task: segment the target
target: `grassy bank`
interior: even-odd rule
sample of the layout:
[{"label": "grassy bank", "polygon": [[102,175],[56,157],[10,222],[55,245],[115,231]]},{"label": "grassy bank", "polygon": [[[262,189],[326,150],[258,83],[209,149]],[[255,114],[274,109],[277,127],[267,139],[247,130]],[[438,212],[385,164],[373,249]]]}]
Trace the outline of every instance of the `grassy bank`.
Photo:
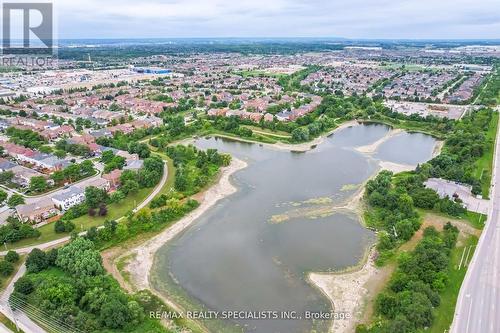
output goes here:
[{"label": "grassy bank", "polygon": [[20,329],[18,330],[15,324],[16,323],[14,323],[2,313],[0,311],[0,323],[1,323],[7,327],[7,328],[13,332],[20,333],[24,333],[24,331]]},{"label": "grassy bank", "polygon": [[482,193],[484,198],[489,198],[489,191],[491,183],[492,172],[494,152],[494,145],[497,132],[498,128],[499,114],[496,112],[494,112],[488,130],[486,134],[486,140],[488,143],[487,147],[482,157],[476,162],[475,167],[475,177],[481,180]]},{"label": "grassy bank", "polygon": [[[470,236],[465,241],[463,245],[455,247],[452,251],[451,256],[451,260],[449,264],[448,278],[448,282],[444,290],[440,293],[441,299],[441,304],[435,309],[434,314],[435,319],[431,327],[425,332],[434,333],[440,333],[447,332],[449,329],[453,320],[456,304],[461,285],[465,276],[468,267],[466,266],[465,259],[468,254],[467,266],[472,258],[478,238],[474,236]],[[458,270],[461,260],[463,265]],[[467,248],[467,249],[464,256],[464,249]],[[472,250],[469,252],[469,248]]]},{"label": "grassy bank", "polygon": [[440,131],[430,129],[428,124],[425,122],[419,121],[403,120],[395,119],[385,116],[381,116],[377,118],[370,118],[362,121],[369,123],[378,123],[387,125],[391,127],[402,129],[409,132],[417,132],[429,135],[441,140],[445,139],[444,133]]}]

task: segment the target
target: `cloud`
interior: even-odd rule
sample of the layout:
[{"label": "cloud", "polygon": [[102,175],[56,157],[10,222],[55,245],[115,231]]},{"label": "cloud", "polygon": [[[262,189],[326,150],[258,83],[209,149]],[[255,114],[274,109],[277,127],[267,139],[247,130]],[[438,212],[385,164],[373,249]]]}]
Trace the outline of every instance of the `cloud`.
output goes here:
[{"label": "cloud", "polygon": [[496,10],[499,0],[303,0],[148,0],[144,1],[130,0],[56,0],[60,38],[151,37],[297,37],[303,36],[314,37],[385,38],[500,38],[500,11]]}]

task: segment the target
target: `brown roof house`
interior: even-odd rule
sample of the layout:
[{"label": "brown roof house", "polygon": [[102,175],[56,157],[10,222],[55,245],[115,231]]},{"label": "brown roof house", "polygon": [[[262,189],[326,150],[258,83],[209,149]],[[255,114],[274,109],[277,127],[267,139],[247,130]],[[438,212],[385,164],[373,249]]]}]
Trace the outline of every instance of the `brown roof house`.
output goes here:
[{"label": "brown roof house", "polygon": [[38,223],[43,222],[59,214],[59,211],[55,207],[53,201],[49,198],[45,198],[37,202],[30,204],[20,205],[16,206],[16,212],[19,218],[23,222],[31,222]]},{"label": "brown roof house", "polygon": [[110,189],[113,190],[117,189],[120,185],[120,177],[122,173],[122,170],[116,169],[114,169],[114,170],[107,174],[103,174],[102,177],[104,179],[108,181],[110,185]]}]

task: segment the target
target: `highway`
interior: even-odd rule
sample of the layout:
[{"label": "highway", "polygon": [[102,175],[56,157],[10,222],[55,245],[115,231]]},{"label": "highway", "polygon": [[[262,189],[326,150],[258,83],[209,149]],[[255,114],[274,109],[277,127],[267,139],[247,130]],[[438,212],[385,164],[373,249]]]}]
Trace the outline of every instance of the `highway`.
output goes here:
[{"label": "highway", "polygon": [[467,272],[458,297],[454,318],[451,329],[451,333],[495,333],[500,332],[500,212],[500,130],[496,138],[492,182],[490,206],[486,226],[481,236],[476,250]]}]

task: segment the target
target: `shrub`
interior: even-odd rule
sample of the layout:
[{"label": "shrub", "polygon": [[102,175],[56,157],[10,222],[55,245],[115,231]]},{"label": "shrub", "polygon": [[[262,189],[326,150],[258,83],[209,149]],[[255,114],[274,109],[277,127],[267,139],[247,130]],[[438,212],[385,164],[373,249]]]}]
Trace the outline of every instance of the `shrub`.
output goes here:
[{"label": "shrub", "polygon": [[37,248],[34,248],[30,253],[27,258],[26,263],[26,267],[28,272],[31,273],[36,273],[48,267],[48,261],[45,252]]},{"label": "shrub", "polygon": [[34,289],[34,285],[32,279],[26,276],[21,276],[14,284],[14,288],[15,292],[16,292],[27,295],[31,293]]},{"label": "shrub", "polygon": [[68,220],[64,221],[66,220],[59,219],[61,220],[56,221],[54,225],[54,229],[56,233],[61,233],[70,232],[74,230],[76,226],[75,225],[74,223]]},{"label": "shrub", "polygon": [[9,250],[4,259],[9,262],[14,263],[18,261],[19,261],[20,257],[18,253],[14,251],[11,250],[10,252]]},{"label": "shrub", "polygon": [[12,263],[4,260],[3,260],[1,261],[0,262],[0,274],[5,277],[9,276],[14,271],[14,267]]}]

